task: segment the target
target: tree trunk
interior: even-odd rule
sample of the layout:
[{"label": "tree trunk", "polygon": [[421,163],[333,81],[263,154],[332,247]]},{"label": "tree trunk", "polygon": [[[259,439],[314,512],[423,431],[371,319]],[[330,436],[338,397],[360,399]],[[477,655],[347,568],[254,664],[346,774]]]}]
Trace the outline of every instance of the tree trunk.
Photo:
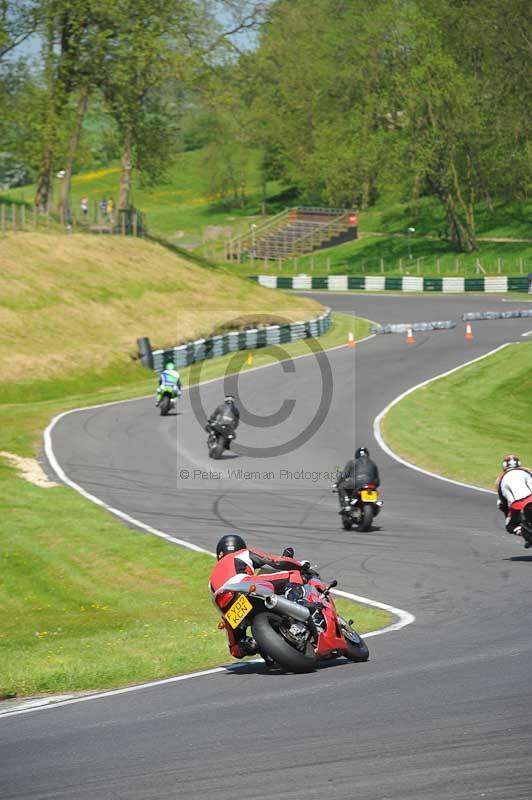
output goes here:
[{"label": "tree trunk", "polygon": [[47,23],[46,35],[45,68],[45,77],[47,89],[46,106],[44,110],[44,117],[41,154],[38,180],[34,203],[37,208],[47,211],[51,208],[52,192],[52,177],[55,124],[56,125],[54,92],[55,88],[54,61],[54,32],[53,21],[50,14]]},{"label": "tree trunk", "polygon": [[71,181],[74,161],[76,156],[79,144],[83,119],[87,108],[89,93],[88,86],[82,86],[80,92],[78,100],[73,128],[71,132],[67,156],[61,188],[61,195],[59,205],[59,210],[62,214],[64,219],[69,219],[70,197]]},{"label": "tree trunk", "polygon": [[125,210],[130,207],[131,177],[132,167],[132,136],[131,127],[128,126],[124,133],[124,138],[122,150],[118,209]]},{"label": "tree trunk", "polygon": [[455,202],[451,192],[441,190],[438,194],[440,200],[445,210],[449,227],[450,238],[456,249],[462,252],[471,252],[479,249],[473,232],[468,223],[463,223],[457,211]]},{"label": "tree trunk", "polygon": [[53,185],[52,178],[51,147],[45,142],[40,165],[36,192],[34,202],[35,207],[43,211],[49,211],[52,204]]}]

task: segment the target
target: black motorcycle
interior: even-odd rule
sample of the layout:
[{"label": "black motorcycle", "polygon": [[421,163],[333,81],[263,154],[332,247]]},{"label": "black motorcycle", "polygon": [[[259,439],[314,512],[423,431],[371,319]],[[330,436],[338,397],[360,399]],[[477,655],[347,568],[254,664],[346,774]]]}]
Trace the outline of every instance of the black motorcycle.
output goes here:
[{"label": "black motorcycle", "polygon": [[[342,507],[339,513],[341,517],[344,530],[350,530],[355,527],[362,532],[369,531],[372,525],[373,520],[379,513],[383,505],[376,487],[370,483],[359,488],[345,506]],[[333,487],[333,491],[337,492],[336,483]]]},{"label": "black motorcycle", "polygon": [[208,425],[207,431],[208,433],[207,442],[209,457],[215,459],[220,459],[225,450],[230,449],[231,442],[237,437],[232,426],[226,423],[212,423]]}]

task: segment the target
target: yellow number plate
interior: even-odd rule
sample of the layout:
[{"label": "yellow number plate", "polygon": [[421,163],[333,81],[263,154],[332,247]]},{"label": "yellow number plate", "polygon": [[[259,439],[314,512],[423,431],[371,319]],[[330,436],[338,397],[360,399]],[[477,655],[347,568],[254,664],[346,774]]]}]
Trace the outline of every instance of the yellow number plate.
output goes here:
[{"label": "yellow number plate", "polygon": [[225,617],[233,629],[236,629],[250,611],[252,609],[252,605],[245,595],[241,595],[232,605],[225,614]]},{"label": "yellow number plate", "polygon": [[372,490],[362,490],[361,493],[361,500],[364,502],[374,502],[376,501],[378,496],[376,491]]}]

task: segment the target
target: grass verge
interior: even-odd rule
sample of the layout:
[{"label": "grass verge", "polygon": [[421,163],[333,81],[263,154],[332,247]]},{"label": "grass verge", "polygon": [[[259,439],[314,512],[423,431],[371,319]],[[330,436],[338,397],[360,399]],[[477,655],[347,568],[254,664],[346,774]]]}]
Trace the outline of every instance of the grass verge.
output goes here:
[{"label": "grass verge", "polygon": [[[224,634],[216,629],[218,618],[205,588],[213,563],[211,557],[187,551],[130,529],[65,487],[40,488],[26,481],[0,457],[0,512],[3,521],[0,537],[0,602],[3,612],[0,618],[0,697],[115,687],[218,665],[229,661]],[[82,373],[78,380],[43,381],[36,385],[11,386],[0,405],[0,449],[23,455],[34,454],[44,428],[52,416],[67,409],[153,393],[156,380],[133,363],[119,369]],[[359,338],[368,333],[368,323],[338,314],[330,331],[318,341],[323,348],[345,343],[349,329]],[[354,618],[361,633],[387,624],[391,616],[379,610],[340,601],[343,614]],[[229,367],[236,370],[240,365],[227,357],[206,363],[201,380],[222,376]],[[304,341],[285,346],[287,355],[297,356],[309,350]],[[254,365],[271,362],[274,354],[267,349],[255,352]]]},{"label": "grass verge", "polygon": [[393,450],[412,463],[446,477],[493,489],[503,454],[517,452],[525,464],[532,465],[532,417],[530,413],[532,392],[532,342],[511,345],[480,361],[415,391],[391,409],[383,420],[382,429],[385,440]]}]

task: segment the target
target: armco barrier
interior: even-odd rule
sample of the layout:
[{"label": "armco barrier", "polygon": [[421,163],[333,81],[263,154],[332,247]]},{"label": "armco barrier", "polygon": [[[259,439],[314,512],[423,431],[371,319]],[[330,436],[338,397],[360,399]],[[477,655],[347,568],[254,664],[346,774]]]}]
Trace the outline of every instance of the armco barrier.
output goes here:
[{"label": "armco barrier", "polygon": [[153,351],[153,369],[160,372],[168,361],[173,361],[177,368],[182,368],[191,364],[211,358],[242,350],[250,350],[273,345],[284,344],[306,338],[315,338],[321,336],[331,327],[331,310],[327,309],[326,313],[313,320],[294,322],[241,331],[233,331],[226,334],[193,341],[186,344],[171,348]]},{"label": "armco barrier", "polygon": [[317,277],[305,275],[287,276],[259,275],[250,278],[266,288],[290,289],[303,291],[310,290],[346,291],[351,290],[382,291],[463,293],[464,292],[532,292],[532,281],[529,288],[529,279],[525,276],[507,277],[503,276],[472,278],[453,277],[389,276],[380,275],[368,276],[334,275]]}]

